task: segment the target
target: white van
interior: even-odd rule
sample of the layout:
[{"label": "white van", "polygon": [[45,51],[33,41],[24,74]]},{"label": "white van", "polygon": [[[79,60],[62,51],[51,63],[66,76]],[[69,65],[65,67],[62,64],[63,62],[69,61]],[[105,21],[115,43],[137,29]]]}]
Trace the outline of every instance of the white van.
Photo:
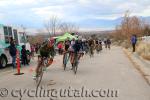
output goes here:
[{"label": "white van", "polygon": [[19,50],[19,51],[21,50],[21,46],[24,45],[25,45],[27,50],[31,51],[30,45],[28,41],[27,40],[26,34],[25,33],[22,28],[15,27],[9,26],[4,25],[0,24],[0,67],[5,67],[8,65],[6,64],[10,64],[12,63],[12,59],[9,53],[9,49],[8,48],[10,44],[9,45],[9,40],[12,36],[13,39],[15,39],[17,46],[17,47]]}]

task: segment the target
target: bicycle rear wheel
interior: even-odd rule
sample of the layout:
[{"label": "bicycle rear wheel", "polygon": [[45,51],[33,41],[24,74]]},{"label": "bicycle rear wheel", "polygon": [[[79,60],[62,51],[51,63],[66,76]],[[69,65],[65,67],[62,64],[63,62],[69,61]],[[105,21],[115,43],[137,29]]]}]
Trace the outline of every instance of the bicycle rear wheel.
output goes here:
[{"label": "bicycle rear wheel", "polygon": [[77,63],[74,67],[74,74],[78,73],[77,72],[78,67]]},{"label": "bicycle rear wheel", "polygon": [[67,56],[66,58],[67,55],[65,53],[64,57],[63,62],[64,71],[66,68],[66,62]]},{"label": "bicycle rear wheel", "polygon": [[63,62],[64,68],[65,71],[66,67],[68,60],[68,55],[67,52],[64,56]]},{"label": "bicycle rear wheel", "polygon": [[75,59],[74,57],[75,60],[73,66],[73,70],[75,75],[77,73],[78,63],[78,56],[79,55],[75,54]]}]

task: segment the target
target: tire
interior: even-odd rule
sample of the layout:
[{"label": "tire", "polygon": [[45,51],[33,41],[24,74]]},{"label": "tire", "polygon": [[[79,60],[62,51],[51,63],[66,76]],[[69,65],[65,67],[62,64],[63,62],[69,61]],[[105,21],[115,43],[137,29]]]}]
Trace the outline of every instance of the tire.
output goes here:
[{"label": "tire", "polygon": [[0,66],[1,68],[5,68],[7,65],[7,58],[5,56],[1,56],[0,59]]},{"label": "tire", "polygon": [[64,71],[66,69],[67,61],[67,53],[66,55],[65,53],[63,63],[64,67]]},{"label": "tire", "polygon": [[75,57],[76,55],[75,60],[75,61],[73,65],[73,70],[75,75],[77,73],[78,63],[78,59],[77,61],[78,58],[76,54]]},{"label": "tire", "polygon": [[37,76],[35,80],[36,82],[36,95],[38,93],[38,89],[42,80],[43,74],[43,68],[40,68],[40,76]]},{"label": "tire", "polygon": [[43,66],[41,66],[38,73],[40,74],[37,76],[35,81],[36,81],[37,88],[38,88],[41,82],[43,75]]},{"label": "tire", "polygon": [[74,69],[74,74],[76,74],[77,70],[77,66],[75,64]]},{"label": "tire", "polygon": [[64,64],[64,71],[66,68],[66,64]]},{"label": "tire", "polygon": [[73,67],[74,74],[78,73],[77,72],[78,64],[76,62]]}]

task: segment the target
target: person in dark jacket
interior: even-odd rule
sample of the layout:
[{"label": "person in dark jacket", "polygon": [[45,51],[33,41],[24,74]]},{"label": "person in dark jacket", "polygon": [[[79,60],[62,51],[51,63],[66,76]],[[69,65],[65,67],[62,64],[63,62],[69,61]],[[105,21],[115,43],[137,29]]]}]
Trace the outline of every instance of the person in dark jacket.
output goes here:
[{"label": "person in dark jacket", "polygon": [[12,62],[13,68],[16,68],[16,54],[17,50],[15,45],[15,41],[12,39],[11,39],[9,48],[9,52],[12,58]]},{"label": "person in dark jacket", "polygon": [[22,64],[25,65],[27,64],[28,65],[27,52],[25,45],[23,45],[22,48],[21,52],[22,60]]},{"label": "person in dark jacket", "polygon": [[83,47],[82,42],[81,40],[77,40],[74,45],[73,48],[75,53],[77,53],[82,49],[83,51]]},{"label": "person in dark jacket", "polygon": [[137,38],[136,35],[132,35],[131,40],[132,45],[133,49],[133,52],[135,52],[135,47],[137,42]]}]

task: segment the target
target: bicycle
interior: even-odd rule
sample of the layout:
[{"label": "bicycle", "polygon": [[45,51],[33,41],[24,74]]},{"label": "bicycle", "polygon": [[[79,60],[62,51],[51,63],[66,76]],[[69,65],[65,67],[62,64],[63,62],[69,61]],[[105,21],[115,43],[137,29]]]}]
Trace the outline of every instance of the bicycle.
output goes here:
[{"label": "bicycle", "polygon": [[97,44],[96,47],[96,51],[98,55],[99,53],[102,49],[102,48],[101,44]]},{"label": "bicycle", "polygon": [[35,79],[37,87],[38,88],[41,82],[43,76],[44,70],[44,68],[46,68],[48,63],[48,59],[46,58],[41,58],[41,61],[39,66],[40,66],[38,71],[37,72],[36,78]]},{"label": "bicycle", "polygon": [[65,71],[66,67],[69,57],[69,53],[67,52],[65,52],[63,58],[63,64],[64,69]]},{"label": "bicycle", "polygon": [[94,51],[92,45],[89,50],[90,57],[93,57],[94,55]]},{"label": "bicycle", "polygon": [[83,53],[76,53],[78,52],[74,53],[73,68],[73,71],[75,75],[77,72],[79,61],[80,57],[81,57],[85,54]]}]

